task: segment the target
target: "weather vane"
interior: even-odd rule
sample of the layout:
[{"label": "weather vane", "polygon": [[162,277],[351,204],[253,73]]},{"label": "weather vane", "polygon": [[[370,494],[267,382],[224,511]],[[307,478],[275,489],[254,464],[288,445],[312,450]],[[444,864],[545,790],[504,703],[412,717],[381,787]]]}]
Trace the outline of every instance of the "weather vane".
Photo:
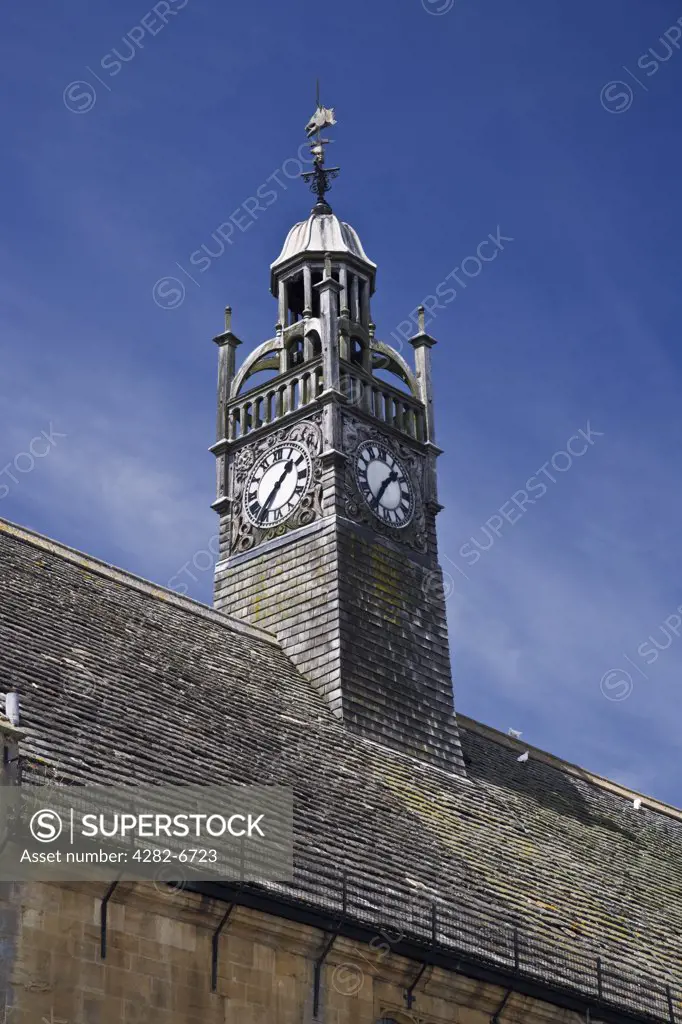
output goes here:
[{"label": "weather vane", "polygon": [[306,133],[308,138],[312,140],[310,147],[314,162],[314,170],[302,174],[303,179],[308,183],[311,190],[317,197],[316,209],[332,212],[325,199],[326,194],[331,188],[331,181],[338,176],[340,168],[336,167],[325,167],[325,148],[332,140],[326,139],[321,136],[321,132],[325,127],[335,125],[334,108],[325,108],[320,102],[319,79],[317,85],[317,104],[315,113],[306,126]]}]

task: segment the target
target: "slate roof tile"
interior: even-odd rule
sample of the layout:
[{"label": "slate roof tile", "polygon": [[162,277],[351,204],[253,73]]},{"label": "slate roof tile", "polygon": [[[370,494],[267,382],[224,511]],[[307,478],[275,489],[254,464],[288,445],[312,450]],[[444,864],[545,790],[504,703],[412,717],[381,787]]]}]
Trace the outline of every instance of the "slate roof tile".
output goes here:
[{"label": "slate roof tile", "polygon": [[432,904],[437,906],[443,939],[459,947],[509,960],[513,927],[519,927],[519,951],[538,976],[572,978],[578,988],[594,987],[585,957],[631,979],[619,988],[619,998],[650,999],[638,981],[658,986],[652,1005],[666,1019],[663,983],[671,983],[678,1009],[682,995],[682,814],[648,800],[635,812],[628,792],[535,750],[526,764],[516,762],[522,744],[459,716],[469,782],[348,733],[269,635],[0,520],[0,615],[0,690],[16,683],[21,694],[23,751],[34,764],[47,763],[72,780],[112,783],[274,783],[294,786],[296,814],[295,883],[278,887],[281,892],[339,909],[342,871],[348,871],[349,901],[355,915],[429,936]]}]

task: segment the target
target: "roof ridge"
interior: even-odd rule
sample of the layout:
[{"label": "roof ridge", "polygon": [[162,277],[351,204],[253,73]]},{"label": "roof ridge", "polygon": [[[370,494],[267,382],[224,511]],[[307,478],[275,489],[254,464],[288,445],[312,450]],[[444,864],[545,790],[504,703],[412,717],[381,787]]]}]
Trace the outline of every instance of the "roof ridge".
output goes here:
[{"label": "roof ridge", "polygon": [[185,597],[135,574],[80,551],[28,528],[0,517],[0,533],[13,537],[36,548],[41,549],[139,592],[176,606],[199,617],[208,619],[233,631],[259,639],[281,649],[279,642],[274,635],[261,628],[231,617],[191,598]]},{"label": "roof ridge", "polygon": [[676,807],[612,781],[589,770],[509,735],[491,726],[481,723],[459,712],[456,718],[461,729],[476,733],[494,742],[511,749],[532,752],[535,758],[549,765],[620,796],[631,798],[641,798],[646,809],[657,811],[682,822],[682,810]]}]

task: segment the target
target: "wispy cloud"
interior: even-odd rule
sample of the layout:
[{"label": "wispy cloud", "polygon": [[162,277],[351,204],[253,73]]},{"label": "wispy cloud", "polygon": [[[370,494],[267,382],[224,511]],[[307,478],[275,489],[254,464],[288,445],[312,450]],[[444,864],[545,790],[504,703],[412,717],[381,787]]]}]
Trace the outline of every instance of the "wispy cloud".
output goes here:
[{"label": "wispy cloud", "polygon": [[[523,728],[525,738],[604,774],[635,778],[679,801],[676,766],[682,744],[682,715],[676,695],[682,670],[682,644],[674,645],[649,668],[650,680],[638,679],[627,700],[617,705],[606,700],[599,684],[603,674],[671,613],[672,587],[660,568],[681,556],[674,518],[682,497],[679,480],[666,471],[666,461],[638,438],[603,439],[603,450],[583,475],[576,471],[547,507],[506,535],[466,579],[455,573],[450,612],[458,706],[503,728]],[[443,565],[477,515],[477,509],[460,496],[442,517],[441,548]],[[476,490],[476,476],[486,464],[485,451],[479,450],[469,464],[469,482]],[[657,496],[652,532],[646,535],[652,494]],[[467,488],[448,488],[465,495]],[[533,734],[543,732],[542,744]],[[680,588],[675,605],[682,601]]]}]

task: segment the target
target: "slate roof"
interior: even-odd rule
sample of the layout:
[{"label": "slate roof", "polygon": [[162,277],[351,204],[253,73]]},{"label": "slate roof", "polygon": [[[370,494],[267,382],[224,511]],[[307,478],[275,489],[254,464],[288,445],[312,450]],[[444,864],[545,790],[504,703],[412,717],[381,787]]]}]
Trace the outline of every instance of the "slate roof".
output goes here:
[{"label": "slate roof", "polygon": [[[321,905],[339,906],[342,869],[351,880],[349,909],[359,917],[428,935],[432,905],[436,904],[442,942],[509,959],[516,926],[521,959],[549,981],[573,970],[573,984],[593,989],[596,983],[583,966],[602,958],[603,981],[615,1002],[639,1001],[661,1020],[669,1017],[663,985],[669,984],[678,1015],[682,1007],[682,814],[646,798],[636,812],[629,792],[531,748],[529,762],[518,764],[519,742],[459,716],[469,783],[345,732],[321,698],[267,634],[0,520],[0,692],[15,683],[21,693],[23,752],[34,760],[45,760],[75,780],[126,783],[143,781],[283,784],[294,786],[296,802],[296,881],[287,892]],[[631,989],[610,979],[612,970],[631,979]]]}]

